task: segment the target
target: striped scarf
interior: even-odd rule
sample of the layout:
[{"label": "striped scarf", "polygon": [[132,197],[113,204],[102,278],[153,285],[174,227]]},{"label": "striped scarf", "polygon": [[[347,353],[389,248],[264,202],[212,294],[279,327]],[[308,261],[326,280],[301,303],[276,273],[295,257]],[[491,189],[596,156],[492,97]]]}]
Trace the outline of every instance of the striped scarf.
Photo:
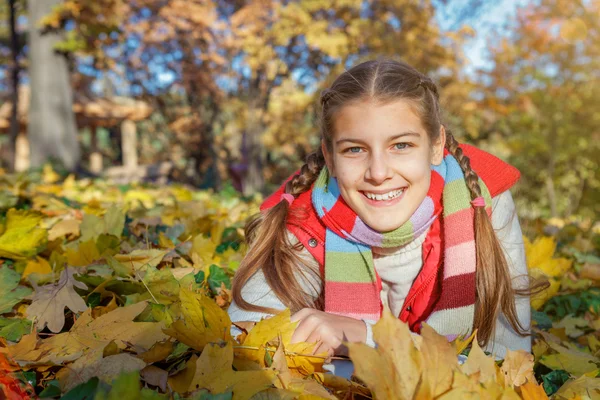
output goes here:
[{"label": "striped scarf", "polygon": [[[444,158],[439,166],[432,165],[430,188],[426,197],[408,221],[394,231],[383,233],[374,230],[365,224],[347,204],[340,195],[337,179],[330,176],[326,166],[322,170],[312,189],[312,202],[318,216],[326,227],[324,275],[325,283],[325,311],[359,319],[379,320],[381,310],[380,289],[375,271],[371,247],[395,247],[405,245],[424,233],[441,214],[444,239],[443,260],[444,258],[442,289],[440,298],[426,322],[440,333],[450,338],[470,332],[473,326],[475,295],[474,286],[476,262],[474,234],[474,211],[471,204],[471,198],[462,170],[454,157],[446,151]],[[488,213],[491,209],[491,195],[481,178],[479,182]],[[348,296],[352,296],[352,301],[347,301]],[[464,292],[467,287],[474,290]]]}]

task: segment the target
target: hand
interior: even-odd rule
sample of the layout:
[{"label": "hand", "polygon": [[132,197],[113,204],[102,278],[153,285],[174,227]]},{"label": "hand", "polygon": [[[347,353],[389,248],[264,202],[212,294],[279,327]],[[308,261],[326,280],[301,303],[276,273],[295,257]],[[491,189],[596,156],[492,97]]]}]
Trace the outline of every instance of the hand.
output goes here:
[{"label": "hand", "polygon": [[317,342],[313,354],[318,354],[327,351],[330,357],[334,355],[348,355],[348,349],[342,342],[366,342],[366,327],[363,321],[348,317],[332,314],[309,308],[304,308],[290,317],[292,322],[299,321],[295,331],[292,336],[291,343],[304,342],[312,343]]}]

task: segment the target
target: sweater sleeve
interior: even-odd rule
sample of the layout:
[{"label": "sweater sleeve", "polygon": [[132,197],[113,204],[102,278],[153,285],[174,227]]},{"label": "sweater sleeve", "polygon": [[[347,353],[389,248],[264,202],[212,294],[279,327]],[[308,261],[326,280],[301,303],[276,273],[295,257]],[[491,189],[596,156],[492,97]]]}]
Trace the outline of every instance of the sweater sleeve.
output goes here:
[{"label": "sweater sleeve", "polygon": [[[250,278],[242,288],[241,293],[242,297],[248,302],[255,305],[281,310],[287,308],[275,294],[268,284],[261,268]],[[295,274],[296,278],[300,284],[305,293],[315,299],[319,296],[321,288],[321,283],[318,275],[319,267],[317,262],[304,247],[296,254],[307,264],[308,268],[303,265]],[[228,309],[228,313],[232,322],[245,321],[252,321],[257,322],[272,315],[267,313],[241,309],[233,300]],[[293,246],[299,241],[291,232],[287,231],[288,238]],[[240,330],[234,326],[231,331],[232,335],[240,334]]]},{"label": "sweater sleeve", "polygon": [[[494,198],[492,208],[492,224],[503,250],[508,263],[514,288],[527,288],[529,283],[528,272],[521,229],[511,193],[507,190]],[[521,337],[513,330],[505,316],[501,313],[497,320],[494,335],[484,350],[494,354],[498,357],[504,358],[507,349],[515,350],[522,349],[531,352],[531,336]],[[515,300],[517,315],[522,327],[529,333],[531,328],[531,321],[530,300],[528,296],[518,296]]]}]

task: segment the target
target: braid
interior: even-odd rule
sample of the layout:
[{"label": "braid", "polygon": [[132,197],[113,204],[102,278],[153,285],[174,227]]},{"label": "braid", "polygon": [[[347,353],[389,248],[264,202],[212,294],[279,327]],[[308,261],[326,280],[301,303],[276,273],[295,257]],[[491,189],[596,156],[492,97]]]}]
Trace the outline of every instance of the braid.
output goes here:
[{"label": "braid", "polygon": [[472,169],[470,165],[470,159],[464,155],[462,150],[450,130],[446,128],[446,147],[455,158],[459,164],[464,174],[467,185],[471,194],[471,200],[481,196],[481,189],[479,185],[479,177]]},{"label": "braid", "polygon": [[[277,310],[252,304],[244,299],[241,292],[244,285],[259,269],[263,270],[267,283],[284,305],[294,311],[307,307],[323,309],[323,290],[317,299],[307,297],[296,275],[310,271],[311,267],[298,255],[299,245],[292,246],[287,236],[287,221],[290,210],[288,201],[281,201],[263,213],[258,213],[245,226],[246,239],[250,249],[240,264],[232,283],[232,293],[233,299],[240,308],[251,311],[276,313]],[[284,191],[296,197],[309,190],[317,178],[325,163],[321,148],[315,152],[309,154],[299,173],[287,182]],[[315,276],[319,276],[318,271],[314,271]]]},{"label": "braid", "polygon": [[296,175],[286,184],[285,193],[290,193],[296,197],[301,194],[309,190],[312,185],[316,180],[321,170],[325,164],[325,160],[320,147],[318,150],[308,155],[305,163],[301,168],[300,173]]},{"label": "braid", "polygon": [[[474,322],[474,329],[477,329],[477,338],[482,346],[486,345],[493,336],[496,322],[499,312],[502,312],[515,332],[523,337],[527,334],[518,317],[515,302],[515,295],[526,295],[531,293],[531,288],[523,289],[513,289],[508,263],[501,245],[494,231],[491,220],[484,207],[475,207],[474,212],[474,230],[476,253],[476,296]],[[462,150],[450,131],[446,129],[446,147],[458,162],[464,174],[466,183],[472,200],[482,195],[478,175],[472,170],[469,158],[463,154]]]}]

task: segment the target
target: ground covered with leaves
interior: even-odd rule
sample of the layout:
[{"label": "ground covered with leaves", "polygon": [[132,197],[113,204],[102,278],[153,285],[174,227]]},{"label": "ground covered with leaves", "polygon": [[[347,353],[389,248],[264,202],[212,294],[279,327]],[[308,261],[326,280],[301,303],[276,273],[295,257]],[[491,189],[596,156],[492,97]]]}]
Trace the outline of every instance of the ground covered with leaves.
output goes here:
[{"label": "ground covered with leaves", "polygon": [[[488,398],[561,399],[600,398],[600,233],[591,221],[551,221],[551,236],[540,235],[525,243],[531,275],[550,279],[551,286],[532,300],[534,326],[533,353],[509,352],[503,361],[484,353],[471,337],[449,343],[427,326],[420,336],[411,336],[406,326],[387,313],[374,328],[377,350],[360,344],[350,344],[350,357],[357,369],[351,381],[323,372],[324,355],[313,355],[313,343],[290,343],[294,325],[290,321],[289,310],[257,324],[238,326],[243,334],[232,338],[226,309],[230,301],[230,281],[244,253],[243,221],[257,211],[260,198],[244,199],[231,190],[218,193],[191,190],[180,186],[157,187],[138,185],[118,186],[99,181],[63,179],[47,167],[42,173],[17,176],[0,175],[0,395],[10,399],[49,398],[80,399],[247,399],[426,398],[445,399]],[[458,354],[469,355],[465,363],[459,365]]]}]

